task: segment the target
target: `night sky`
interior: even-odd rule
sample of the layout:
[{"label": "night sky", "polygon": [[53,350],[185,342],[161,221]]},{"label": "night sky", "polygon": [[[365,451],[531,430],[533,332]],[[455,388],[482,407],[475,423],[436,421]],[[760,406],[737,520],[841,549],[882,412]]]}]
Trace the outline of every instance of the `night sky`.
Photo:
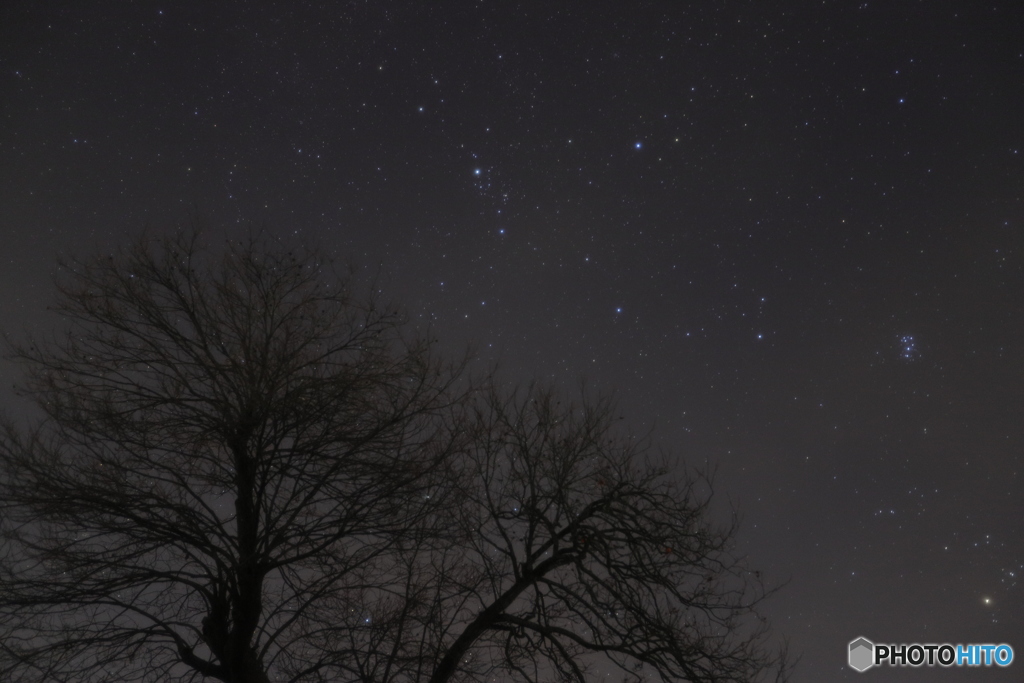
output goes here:
[{"label": "night sky", "polygon": [[[1021,680],[1024,663],[1024,343],[1024,3],[950,0],[619,2],[116,2],[5,1],[0,6],[0,325],[7,332],[47,329],[56,256],[112,249],[145,232],[159,234],[200,215],[216,240],[258,230],[313,244],[380,277],[386,294],[403,302],[415,326],[433,329],[447,350],[473,345],[483,363],[498,362],[506,381],[550,380],[617,392],[624,415],[681,461],[718,467],[717,494],[742,512],[741,548],[772,583],[789,583],[763,610],[803,658],[795,682],[862,680],[846,666],[846,644],[859,635],[877,642],[1010,643],[1018,654],[1010,670],[871,670],[863,680]],[[3,362],[0,406],[16,412],[13,365]]]}]

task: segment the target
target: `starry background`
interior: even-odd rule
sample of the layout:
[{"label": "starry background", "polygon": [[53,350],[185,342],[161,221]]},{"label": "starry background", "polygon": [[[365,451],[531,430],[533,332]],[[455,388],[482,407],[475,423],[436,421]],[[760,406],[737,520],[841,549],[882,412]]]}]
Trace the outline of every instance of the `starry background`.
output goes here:
[{"label": "starry background", "polygon": [[[382,273],[387,293],[404,302],[415,325],[431,326],[451,349],[471,344],[511,381],[549,379],[617,391],[625,415],[683,461],[716,465],[719,496],[743,512],[742,548],[771,581],[789,583],[764,609],[803,660],[794,681],[858,680],[845,664],[845,645],[860,634],[878,642],[1007,642],[1024,658],[1024,527],[1022,497],[1024,278],[1024,9],[1019,2],[894,1],[518,2],[28,2],[7,0],[0,7],[0,326],[9,331],[45,329],[56,254],[110,249],[141,233],[166,231],[198,211],[215,235],[241,234],[254,226],[321,245],[339,258]],[[1007,671],[871,671],[873,680],[1020,680],[1021,660]],[[5,361],[0,376],[8,388],[18,372]],[[8,411],[18,404],[7,388],[0,399]]]}]

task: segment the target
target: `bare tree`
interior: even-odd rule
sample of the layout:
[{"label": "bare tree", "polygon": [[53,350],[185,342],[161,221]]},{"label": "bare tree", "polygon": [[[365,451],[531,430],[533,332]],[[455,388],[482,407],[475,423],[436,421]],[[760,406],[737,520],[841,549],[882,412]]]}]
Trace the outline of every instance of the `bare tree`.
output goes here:
[{"label": "bare tree", "polygon": [[772,651],[767,623],[755,611],[767,594],[760,575],[734,554],[735,521],[716,526],[710,512],[710,478],[698,473],[685,475],[657,463],[646,443],[618,427],[612,402],[599,398],[575,405],[550,388],[534,387],[524,392],[483,391],[468,401],[471,438],[459,463],[459,506],[448,510],[447,532],[439,537],[423,533],[388,583],[397,599],[376,602],[374,638],[351,648],[352,658],[376,681],[566,681],[583,683],[596,674],[618,670],[629,680],[744,682],[786,679],[790,665],[783,650]]},{"label": "bare tree", "polygon": [[47,418],[26,434],[8,425],[0,445],[4,534],[8,543],[0,622],[17,625],[4,637],[10,662],[0,677],[55,680],[217,679],[234,683],[266,681],[279,660],[302,650],[295,635],[315,633],[319,601],[334,603],[331,626],[360,617],[349,598],[426,507],[418,504],[453,442],[441,416],[457,373],[437,362],[425,340],[404,340],[395,310],[353,297],[345,282],[330,278],[315,254],[288,254],[257,241],[228,247],[220,260],[198,247],[195,236],[182,235],[158,244],[141,244],[117,257],[72,266],[73,274],[61,287],[59,311],[71,325],[66,335],[50,344],[20,346],[14,355],[31,369],[26,389]]},{"label": "bare tree", "polygon": [[46,416],[27,431],[8,423],[0,441],[0,525],[4,540],[0,586],[0,676],[16,681],[209,680],[248,682],[446,683],[456,681],[585,681],[589,671],[616,666],[631,677],[649,674],[666,681],[737,682],[784,677],[784,662],[766,649],[767,629],[754,611],[765,594],[758,576],[733,556],[733,527],[712,524],[705,478],[673,474],[653,461],[644,442],[618,429],[607,400],[570,404],[549,390],[466,389],[461,364],[443,364],[426,340],[405,337],[395,309],[359,299],[312,254],[292,255],[258,241],[228,247],[218,260],[186,234],[74,267],[59,292],[69,332],[51,343],[17,345],[14,355],[30,368],[25,390]]}]

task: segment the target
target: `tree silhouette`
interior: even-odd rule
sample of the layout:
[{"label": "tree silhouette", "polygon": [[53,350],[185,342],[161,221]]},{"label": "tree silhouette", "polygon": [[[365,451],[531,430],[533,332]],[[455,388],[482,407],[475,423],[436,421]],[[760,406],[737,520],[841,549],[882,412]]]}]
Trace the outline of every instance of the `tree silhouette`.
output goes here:
[{"label": "tree silhouette", "polygon": [[470,387],[460,365],[439,360],[429,340],[405,334],[400,315],[370,294],[362,299],[313,252],[289,253],[262,239],[226,246],[218,256],[188,232],[95,261],[74,263],[58,292],[67,333],[46,343],[15,344],[12,355],[29,368],[23,389],[44,415],[27,430],[8,421],[0,442],[3,554],[0,581],[0,674],[13,681],[214,680],[236,683],[328,681],[399,682],[586,680],[588,668],[615,665],[631,675],[655,674],[668,681],[753,681],[784,673],[783,661],[765,650],[766,629],[753,610],[764,595],[759,580],[731,555],[733,528],[712,525],[701,477],[674,478],[653,463],[643,442],[617,430],[610,404],[600,399],[572,406],[551,390],[502,391],[493,378]]},{"label": "tree silhouette", "polygon": [[397,588],[395,601],[377,604],[374,647],[354,646],[351,655],[363,671],[392,671],[399,665],[410,670],[393,678],[370,676],[360,680],[412,680],[589,681],[594,673],[616,667],[633,680],[708,681],[785,680],[788,669],[784,652],[773,658],[764,649],[767,626],[753,611],[765,594],[759,574],[731,555],[735,525],[717,527],[710,522],[710,481],[704,476],[675,477],[651,456],[646,443],[617,428],[613,403],[601,398],[574,405],[549,387],[511,393],[494,387],[476,393],[466,402],[470,434],[459,463],[457,507],[449,507],[443,535],[422,534],[387,584]]}]

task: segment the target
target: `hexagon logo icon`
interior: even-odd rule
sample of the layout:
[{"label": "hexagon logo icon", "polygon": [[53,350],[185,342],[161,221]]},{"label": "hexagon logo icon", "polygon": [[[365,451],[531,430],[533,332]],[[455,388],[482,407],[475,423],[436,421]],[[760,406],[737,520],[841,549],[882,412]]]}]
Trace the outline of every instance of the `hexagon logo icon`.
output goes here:
[{"label": "hexagon logo icon", "polygon": [[874,665],[874,644],[863,637],[860,637],[849,643],[848,662],[850,667],[859,672],[863,672]]}]

